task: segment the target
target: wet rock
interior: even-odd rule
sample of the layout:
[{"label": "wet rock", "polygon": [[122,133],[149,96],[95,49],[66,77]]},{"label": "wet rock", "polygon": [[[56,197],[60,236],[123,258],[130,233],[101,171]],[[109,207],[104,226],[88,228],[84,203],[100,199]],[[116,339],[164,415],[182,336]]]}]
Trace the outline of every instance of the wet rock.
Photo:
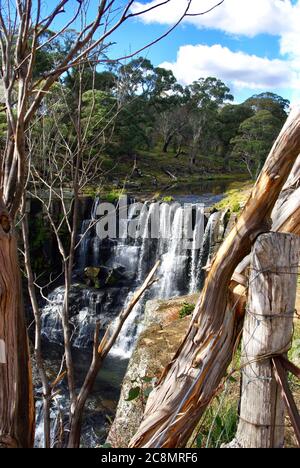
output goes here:
[{"label": "wet rock", "polygon": [[120,265],[112,267],[103,266],[97,267],[89,267],[85,268],[85,280],[86,284],[90,287],[101,288],[119,286],[123,286],[127,284],[131,285],[134,278],[133,274],[129,272],[127,273],[125,268]]}]

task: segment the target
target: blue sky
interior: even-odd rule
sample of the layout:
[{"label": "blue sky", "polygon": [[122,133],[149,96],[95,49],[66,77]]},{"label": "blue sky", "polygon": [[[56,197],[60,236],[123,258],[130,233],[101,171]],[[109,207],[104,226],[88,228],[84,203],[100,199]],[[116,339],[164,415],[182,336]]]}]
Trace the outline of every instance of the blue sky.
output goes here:
[{"label": "blue sky", "polygon": [[[190,84],[193,80],[210,75],[216,76],[228,84],[239,102],[253,94],[268,90],[280,94],[294,102],[300,100],[300,0],[225,0],[221,6],[206,15],[187,18],[171,35],[143,53],[156,65],[160,65],[172,70],[179,81],[183,84]],[[154,9],[146,15],[130,20],[119,29],[110,39],[116,42],[109,52],[114,58],[135,51],[161,34],[175,23],[184,10],[188,0],[170,0],[167,4]],[[213,6],[217,0],[192,0],[191,11],[197,13]],[[136,12],[161,2],[161,0],[142,0],[134,3],[132,11]],[[90,12],[91,18],[95,12],[96,0],[92,0]],[[124,0],[117,0],[120,6],[128,2]]]}]

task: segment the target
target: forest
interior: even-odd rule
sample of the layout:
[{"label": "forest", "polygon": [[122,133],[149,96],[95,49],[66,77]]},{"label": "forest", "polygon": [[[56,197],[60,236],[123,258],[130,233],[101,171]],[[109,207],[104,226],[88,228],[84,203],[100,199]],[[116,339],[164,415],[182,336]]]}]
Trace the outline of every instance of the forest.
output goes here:
[{"label": "forest", "polygon": [[[134,27],[154,12],[170,12],[177,0],[143,2],[110,0],[88,1],[2,0],[0,8],[0,448],[90,448],[106,450],[103,461],[135,464],[134,455],[114,460],[115,449],[189,449],[197,461],[200,448],[269,448],[300,447],[299,337],[300,189],[300,112],[288,93],[280,93],[280,87],[250,85],[246,99],[232,80],[217,74],[202,74],[187,84],[151,56],[152,48],[158,48],[178,30],[182,32],[191,19],[208,17],[224,7],[225,0],[195,10],[195,0],[183,1],[178,16],[159,32],[153,27],[151,39],[143,33],[129,53],[116,47],[119,32]],[[171,460],[167,455],[151,462]]]},{"label": "forest", "polygon": [[[168,178],[182,174],[182,168],[187,174],[196,172],[200,175],[217,174],[244,173],[252,179],[256,178],[274,141],[287,117],[289,101],[271,92],[254,95],[241,104],[234,104],[234,97],[224,82],[216,77],[200,78],[187,87],[180,85],[171,71],[153,66],[148,59],[140,57],[125,64],[109,66],[107,70],[99,72],[93,62],[85,64],[79,69],[70,69],[52,89],[51,94],[43,100],[43,115],[39,115],[31,133],[32,147],[37,148],[36,137],[45,131],[49,139],[53,138],[52,132],[59,126],[61,137],[68,140],[68,145],[72,148],[76,142],[76,125],[70,116],[75,116],[80,103],[80,124],[86,134],[84,159],[97,155],[99,170],[97,184],[101,179],[102,172],[104,181],[118,179],[120,186],[129,175],[136,179],[152,176],[152,180],[146,179],[146,185],[157,185],[161,177],[168,176],[165,171],[171,172]],[[34,72],[38,79],[64,50],[71,39],[67,37],[60,44],[55,44],[39,58],[38,67]],[[4,115],[2,115],[2,138],[4,142],[6,132]],[[144,163],[148,164],[149,173],[143,174]],[[169,170],[174,164],[177,170],[175,175]],[[33,159],[38,164],[38,155],[32,154]],[[162,162],[162,170],[157,167],[160,158]],[[140,158],[142,167],[138,167]]]}]

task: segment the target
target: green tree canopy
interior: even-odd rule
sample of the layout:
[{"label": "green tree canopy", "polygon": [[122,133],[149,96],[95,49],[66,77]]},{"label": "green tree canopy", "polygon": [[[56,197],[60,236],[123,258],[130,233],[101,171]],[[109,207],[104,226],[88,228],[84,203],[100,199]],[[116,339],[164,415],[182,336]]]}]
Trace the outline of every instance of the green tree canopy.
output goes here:
[{"label": "green tree canopy", "polygon": [[279,119],[283,124],[287,117],[290,104],[289,100],[285,99],[278,95],[270,92],[266,92],[259,94],[251,97],[245,101],[245,105],[250,107],[256,112],[260,111],[265,110],[269,111],[272,115],[278,119]]},{"label": "green tree canopy", "polygon": [[232,154],[243,162],[246,166],[248,171],[252,178],[255,178],[258,172],[261,168],[281,128],[281,121],[270,112],[267,110],[261,110],[254,115],[254,116],[247,119],[240,125],[239,134],[232,140],[233,148]]}]

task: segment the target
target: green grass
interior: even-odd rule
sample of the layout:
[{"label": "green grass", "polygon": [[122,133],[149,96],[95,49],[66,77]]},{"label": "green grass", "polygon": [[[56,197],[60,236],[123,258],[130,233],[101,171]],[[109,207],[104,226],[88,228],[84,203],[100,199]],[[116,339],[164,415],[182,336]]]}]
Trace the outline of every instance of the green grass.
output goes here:
[{"label": "green grass", "polygon": [[215,208],[220,209],[218,210],[230,209],[230,211],[234,213],[238,213],[247,200],[250,194],[252,186],[252,183],[248,181],[240,181],[231,183],[226,193],[225,198],[215,205]]},{"label": "green grass", "polygon": [[292,346],[290,351],[289,352],[289,359],[290,359],[298,365],[299,365],[300,359],[300,321],[297,317],[294,323],[294,332]]},{"label": "green grass", "polygon": [[192,448],[220,448],[221,445],[230,443],[235,437],[238,423],[238,396],[233,388],[232,383],[221,395],[214,400],[205,413],[200,424],[190,440]]}]

